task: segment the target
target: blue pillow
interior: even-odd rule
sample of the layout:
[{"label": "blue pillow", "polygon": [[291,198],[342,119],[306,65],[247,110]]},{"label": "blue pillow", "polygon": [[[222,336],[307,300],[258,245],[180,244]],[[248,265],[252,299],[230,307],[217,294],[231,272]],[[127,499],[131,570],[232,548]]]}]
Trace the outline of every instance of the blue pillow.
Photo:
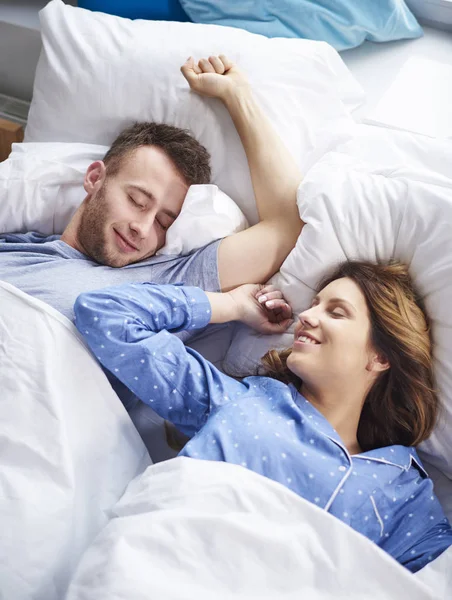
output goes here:
[{"label": "blue pillow", "polygon": [[164,20],[171,21],[188,21],[189,19],[180,4],[179,0],[78,0],[78,7],[106,13],[132,19]]},{"label": "blue pillow", "polygon": [[358,46],[365,40],[380,42],[409,38],[416,38],[423,35],[422,29],[403,0],[213,0],[180,0],[185,11],[194,22],[219,24],[241,28],[270,37],[298,37],[326,41],[339,51]]}]

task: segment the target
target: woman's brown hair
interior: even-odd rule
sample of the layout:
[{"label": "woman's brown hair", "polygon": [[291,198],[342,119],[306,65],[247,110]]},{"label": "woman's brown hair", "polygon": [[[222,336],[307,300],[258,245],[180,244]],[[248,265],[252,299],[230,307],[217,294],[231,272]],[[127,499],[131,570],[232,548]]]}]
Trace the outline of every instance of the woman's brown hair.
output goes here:
[{"label": "woman's brown hair", "polygon": [[[422,302],[416,291],[406,266],[400,263],[378,264],[360,261],[349,261],[341,264],[319,283],[318,292],[335,280],[346,277],[355,282],[365,296],[371,323],[371,344],[387,358],[391,367],[380,375],[367,395],[358,426],[358,441],[363,451],[396,444],[415,446],[427,438],[435,426],[439,409],[439,402],[434,383],[432,354],[429,322]],[[292,349],[281,351],[270,350],[262,359],[266,375],[288,383],[294,383],[299,390],[302,381],[287,368],[287,361]]]}]

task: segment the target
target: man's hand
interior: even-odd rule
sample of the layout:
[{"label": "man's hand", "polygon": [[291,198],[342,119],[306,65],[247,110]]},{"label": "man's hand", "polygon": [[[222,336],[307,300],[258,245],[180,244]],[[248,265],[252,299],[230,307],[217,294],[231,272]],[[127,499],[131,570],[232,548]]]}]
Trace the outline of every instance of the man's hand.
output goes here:
[{"label": "man's hand", "polygon": [[208,59],[202,58],[197,64],[191,56],[181,68],[182,73],[189,84],[191,89],[200,95],[219,99],[226,102],[231,95],[235,95],[240,91],[249,91],[249,85],[248,80],[241,70],[224,55],[212,56]]}]

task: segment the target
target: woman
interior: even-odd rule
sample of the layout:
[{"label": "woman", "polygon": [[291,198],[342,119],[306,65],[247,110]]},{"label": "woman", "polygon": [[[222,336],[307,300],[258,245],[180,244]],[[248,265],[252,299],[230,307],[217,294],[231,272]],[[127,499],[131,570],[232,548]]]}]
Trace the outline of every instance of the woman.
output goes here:
[{"label": "woman", "polygon": [[235,463],[273,479],[342,520],[380,546],[414,573],[452,545],[452,530],[433,492],[433,486],[412,446],[427,438],[434,426],[439,406],[433,383],[431,348],[427,322],[405,267],[399,264],[379,265],[361,262],[342,263],[320,286],[311,306],[297,317],[293,347],[282,353],[271,351],[263,359],[268,373],[238,381],[222,373],[195,351],[186,347],[173,333],[237,319],[264,333],[286,330],[290,324],[291,310],[277,289],[247,284],[227,293],[206,293],[197,288],[167,285],[131,284],[81,295],[75,304],[76,324],[100,362],[126,384],[142,400],[192,438],[180,454],[184,456]]}]

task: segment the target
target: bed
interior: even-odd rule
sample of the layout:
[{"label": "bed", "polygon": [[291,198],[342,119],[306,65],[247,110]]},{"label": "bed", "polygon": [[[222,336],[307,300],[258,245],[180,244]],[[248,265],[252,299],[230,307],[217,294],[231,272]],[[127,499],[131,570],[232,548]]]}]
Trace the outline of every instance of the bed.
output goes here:
[{"label": "bed", "polygon": [[[378,109],[387,96],[388,90],[400,80],[400,75],[414,57],[420,66],[429,68],[433,63],[441,67],[449,64],[449,58],[452,51],[452,37],[450,32],[425,26],[423,30],[423,37],[415,40],[395,41],[384,44],[366,42],[357,48],[342,52],[341,57],[356,79],[362,86],[366,94],[366,99],[353,114],[356,121],[363,123],[370,123],[387,127],[386,118],[393,115],[379,113]],[[452,132],[448,128],[451,97],[450,92],[440,93],[441,82],[435,79],[429,91],[431,111],[436,113],[437,120],[428,137],[437,136],[443,138],[450,138]],[[441,471],[429,464],[429,473],[435,483],[435,489],[450,519],[452,515],[452,481],[443,475]],[[403,95],[404,105],[417,101],[411,96],[422,84],[422,73],[418,72],[416,81],[412,81]],[[423,118],[422,111],[424,107],[420,105],[415,107],[418,119],[411,121],[411,131],[415,133],[422,131]],[[394,122],[394,128],[403,128],[402,123]],[[450,91],[450,80],[447,80],[447,85]],[[379,114],[383,119],[379,121]]]},{"label": "bed", "polygon": [[[5,598],[17,600],[181,598],[300,598],[336,598],[339,589],[345,598],[382,598],[436,599],[449,597],[452,589],[452,549],[414,576],[365,538],[285,488],[239,466],[176,458],[165,445],[161,420],[143,405],[132,416],[139,433],[71,322],[44,303],[0,281],[0,374],[3,397],[1,417],[0,514],[3,535],[0,544],[0,591]],[[46,233],[60,233],[78,205],[84,170],[123,127],[135,119],[152,119],[190,128],[213,156],[213,183],[239,207],[227,213],[231,233],[243,216],[251,225],[258,218],[245,157],[227,114],[219,104],[190,95],[177,69],[188,55],[224,52],[246,69],[259,99],[306,175],[296,198],[305,227],[299,241],[274,279],[298,311],[311,299],[316,281],[327,265],[346,258],[400,258],[408,263],[433,317],[437,374],[444,410],[433,437],[421,448],[446,513],[452,518],[452,350],[450,304],[452,297],[452,180],[449,167],[450,141],[356,122],[352,114],[363,104],[364,91],[334,50],[323,42],[263,38],[240,30],[208,25],[130,21],[74,8],[53,0],[41,14],[43,45],[25,140],[0,167],[0,231],[33,229]],[[288,337],[265,338],[231,325],[194,341],[194,345],[227,372],[238,375],[254,367],[267,348],[287,346]],[[204,230],[216,238],[212,212],[206,203]],[[127,80],[127,94],[115,84]],[[74,84],[73,72],[83,73]]]}]

